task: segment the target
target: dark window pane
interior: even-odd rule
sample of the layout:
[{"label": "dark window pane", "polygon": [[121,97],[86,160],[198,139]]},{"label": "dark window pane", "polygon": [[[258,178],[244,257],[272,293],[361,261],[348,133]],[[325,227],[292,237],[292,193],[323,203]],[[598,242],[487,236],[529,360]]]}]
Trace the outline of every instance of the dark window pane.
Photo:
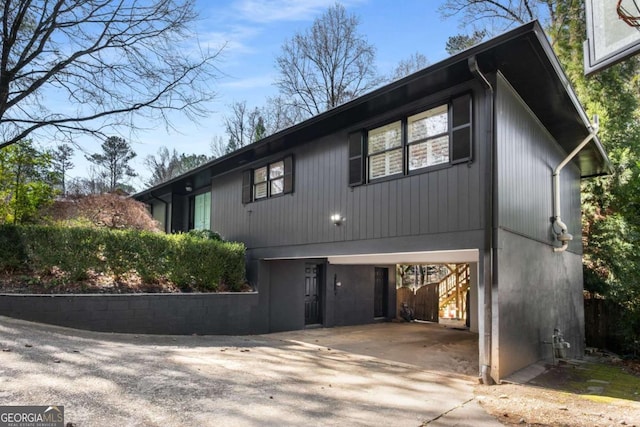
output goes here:
[{"label": "dark window pane", "polygon": [[293,156],[289,156],[284,159],[284,185],[283,192],[286,194],[293,192]]},{"label": "dark window pane", "polygon": [[246,204],[251,202],[252,190],[251,192],[252,186],[251,180],[252,174],[252,170],[243,171],[242,197],[242,204]]},{"label": "dark window pane", "polygon": [[349,185],[357,185],[362,184],[362,158],[358,157],[353,159],[349,160]]},{"label": "dark window pane", "polygon": [[357,132],[349,135],[349,158],[358,157],[362,155],[362,132]]},{"label": "dark window pane", "polygon": [[362,156],[363,152],[363,132],[356,132],[349,135],[348,139],[349,161],[349,185],[353,186],[362,184],[364,180],[363,171],[363,160]]},{"label": "dark window pane", "polygon": [[453,132],[452,141],[452,160],[453,162],[470,159],[471,157],[471,127],[463,127],[465,128],[458,129]]},{"label": "dark window pane", "polygon": [[471,122],[471,116],[470,118],[471,108],[471,95],[465,95],[460,97],[453,99],[453,127],[457,127],[461,125],[467,124]]}]

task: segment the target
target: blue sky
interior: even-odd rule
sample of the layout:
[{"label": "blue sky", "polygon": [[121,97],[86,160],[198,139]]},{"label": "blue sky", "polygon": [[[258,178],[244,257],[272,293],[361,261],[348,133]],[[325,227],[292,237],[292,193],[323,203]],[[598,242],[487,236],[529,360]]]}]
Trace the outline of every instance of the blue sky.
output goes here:
[{"label": "blue sky", "polygon": [[[311,26],[313,20],[334,4],[335,0],[197,0],[200,17],[198,32],[200,43],[215,49],[227,44],[217,64],[221,77],[213,83],[217,96],[209,108],[213,111],[209,117],[194,125],[183,118],[177,123],[178,131],[168,131],[163,127],[132,136],[130,142],[138,155],[132,164],[141,176],[132,180],[131,184],[141,191],[149,174],[142,162],[147,155],[156,153],[161,145],[188,154],[210,154],[210,141],[216,136],[226,137],[223,124],[224,115],[232,102],[246,100],[249,107],[262,106],[266,97],[277,94],[277,90],[273,85],[276,76],[275,59],[284,41]],[[400,1],[366,0],[346,0],[341,2],[347,10],[360,18],[359,32],[376,48],[376,65],[380,74],[388,75],[400,61],[417,52],[424,54],[432,65],[446,57],[445,44],[448,37],[461,32],[456,19],[443,20],[438,10],[442,0],[404,0]],[[76,166],[70,173],[71,177],[86,176],[88,166],[83,153],[77,152],[74,161]],[[82,143],[87,152],[99,152],[99,142],[88,140]]]}]

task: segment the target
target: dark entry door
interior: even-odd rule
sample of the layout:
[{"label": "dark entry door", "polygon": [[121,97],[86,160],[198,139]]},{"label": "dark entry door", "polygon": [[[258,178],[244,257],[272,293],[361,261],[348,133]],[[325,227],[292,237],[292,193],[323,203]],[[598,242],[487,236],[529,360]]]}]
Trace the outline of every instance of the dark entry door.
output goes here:
[{"label": "dark entry door", "polygon": [[388,305],[388,268],[380,268],[376,267],[375,270],[374,299],[374,317],[387,317],[388,315],[387,309]]},{"label": "dark entry door", "polygon": [[320,270],[321,265],[311,264],[305,264],[305,325],[322,323],[322,310]]}]

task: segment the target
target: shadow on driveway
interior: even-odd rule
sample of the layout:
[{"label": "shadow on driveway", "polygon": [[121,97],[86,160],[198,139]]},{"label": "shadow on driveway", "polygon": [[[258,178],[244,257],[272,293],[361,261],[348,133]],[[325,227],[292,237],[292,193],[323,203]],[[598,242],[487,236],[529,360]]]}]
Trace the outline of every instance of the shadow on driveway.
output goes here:
[{"label": "shadow on driveway", "polygon": [[424,322],[398,323],[394,322],[342,327],[309,329],[271,334],[266,336],[287,341],[303,342],[353,353],[414,365],[428,370],[466,375],[478,377],[479,367],[478,335],[465,329],[445,327],[439,324]]},{"label": "shadow on driveway", "polygon": [[467,377],[441,374],[375,358],[269,336],[234,337],[218,336],[153,336],[95,333],[20,321],[0,316],[0,401],[2,405],[64,405],[66,421],[78,426],[172,426],[195,425],[205,426],[372,425],[501,425],[483,411],[473,399],[473,381]]}]

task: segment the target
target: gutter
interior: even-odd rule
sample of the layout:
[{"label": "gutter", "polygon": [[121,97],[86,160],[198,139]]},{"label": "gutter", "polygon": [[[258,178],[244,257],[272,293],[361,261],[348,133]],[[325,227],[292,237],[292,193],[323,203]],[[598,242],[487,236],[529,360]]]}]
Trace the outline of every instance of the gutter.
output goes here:
[{"label": "gutter", "polygon": [[573,239],[572,235],[568,233],[567,226],[561,219],[560,181],[560,174],[562,170],[588,143],[595,138],[599,130],[599,121],[598,116],[594,116],[594,123],[589,134],[553,171],[554,214],[552,218],[552,227],[557,240],[561,242],[561,247],[553,247],[553,252],[564,252],[568,247],[568,243]]},{"label": "gutter", "polygon": [[480,357],[481,367],[480,378],[483,384],[490,385],[496,383],[491,375],[492,353],[492,333],[493,323],[492,308],[493,300],[492,295],[494,286],[497,286],[497,249],[494,244],[497,240],[497,221],[495,216],[497,201],[494,191],[496,187],[495,160],[494,119],[494,88],[479,68],[475,55],[468,58],[468,66],[471,73],[485,89],[486,117],[487,132],[486,136],[487,144],[487,165],[485,172],[486,193],[485,216],[485,243],[483,259],[483,272],[482,279],[484,284],[483,301],[484,326],[483,337],[483,351]]}]

